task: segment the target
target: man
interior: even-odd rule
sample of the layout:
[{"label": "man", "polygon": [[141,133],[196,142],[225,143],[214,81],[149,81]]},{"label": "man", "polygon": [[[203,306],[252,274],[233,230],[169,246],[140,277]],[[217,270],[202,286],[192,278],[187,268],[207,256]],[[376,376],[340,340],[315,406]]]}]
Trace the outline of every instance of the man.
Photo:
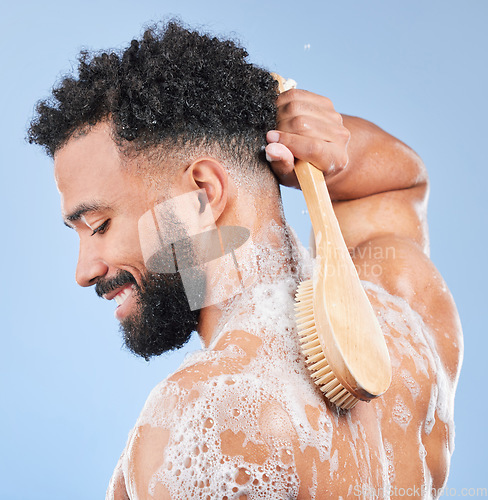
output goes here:
[{"label": "man", "polygon": [[[437,496],[446,481],[453,444],[453,401],[462,350],[461,330],[456,310],[446,286],[429,259],[426,220],[427,176],[420,158],[406,146],[369,122],[337,114],[328,99],[295,89],[276,97],[276,85],[267,72],[246,62],[246,52],[233,43],[191,32],[172,22],[162,30],[149,30],[121,54],[81,55],[78,77],[67,77],[53,93],[53,100],[40,102],[29,132],[30,141],[44,146],[53,159],[65,223],[76,230],[81,242],[76,278],[81,286],[94,286],[98,296],[118,301],[117,313],[128,347],[145,359],[182,345],[196,328],[205,346],[151,392],[110,481],[107,498],[137,498],[316,498]],[[311,263],[283,219],[277,177],[286,185],[297,186],[293,170],[294,157],[308,161],[324,172],[346,242],[385,335],[393,367],[393,383],[385,395],[369,404],[359,403],[351,412],[340,412],[327,402],[310,379],[299,349],[293,315],[293,296],[299,281],[309,277]],[[216,234],[206,245],[201,245],[201,235]],[[219,256],[212,253],[217,239],[223,250]],[[237,231],[224,242],[225,227]]]}]

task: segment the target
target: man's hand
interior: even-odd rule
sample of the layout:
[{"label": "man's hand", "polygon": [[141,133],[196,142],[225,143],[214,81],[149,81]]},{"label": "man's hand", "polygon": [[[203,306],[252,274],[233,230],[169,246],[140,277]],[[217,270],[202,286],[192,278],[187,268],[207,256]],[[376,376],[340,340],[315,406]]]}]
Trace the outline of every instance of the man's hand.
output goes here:
[{"label": "man's hand", "polygon": [[343,124],[342,116],[336,111],[328,98],[314,94],[304,90],[292,89],[279,95],[277,101],[277,130],[270,131],[267,135],[268,146],[266,148],[266,156],[279,180],[282,185],[299,188],[298,182],[294,169],[294,162],[295,158],[309,162],[329,176],[337,173],[344,169],[348,163],[347,147],[350,137],[349,131]]}]

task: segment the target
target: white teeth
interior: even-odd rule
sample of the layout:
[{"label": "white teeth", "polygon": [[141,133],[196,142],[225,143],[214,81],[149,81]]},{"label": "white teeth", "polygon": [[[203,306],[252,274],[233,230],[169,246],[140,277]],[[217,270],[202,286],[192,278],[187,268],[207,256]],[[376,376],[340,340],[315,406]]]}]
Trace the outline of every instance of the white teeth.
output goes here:
[{"label": "white teeth", "polygon": [[123,291],[115,296],[114,299],[115,301],[119,306],[123,304],[130,294],[132,289],[132,287],[131,287],[129,288],[128,288]]}]

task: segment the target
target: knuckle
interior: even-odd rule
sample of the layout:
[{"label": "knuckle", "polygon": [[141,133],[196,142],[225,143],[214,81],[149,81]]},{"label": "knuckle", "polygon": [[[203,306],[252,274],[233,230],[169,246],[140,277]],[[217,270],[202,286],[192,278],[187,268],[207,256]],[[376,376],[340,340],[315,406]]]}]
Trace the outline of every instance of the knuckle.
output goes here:
[{"label": "knuckle", "polygon": [[275,129],[279,130],[283,130],[283,120],[279,113],[277,113],[275,127]]},{"label": "knuckle", "polygon": [[334,108],[332,101],[327,97],[323,96],[322,101],[325,107],[330,108]]},{"label": "knuckle", "polygon": [[293,88],[286,92],[289,99],[302,99],[305,95],[307,92],[302,89]]},{"label": "knuckle", "polygon": [[302,115],[298,115],[300,116],[295,116],[291,121],[291,127],[294,133],[303,134],[309,131],[311,127],[307,118],[308,117],[306,117]]},{"label": "knuckle", "polygon": [[340,134],[342,138],[345,142],[349,142],[351,135],[350,131],[347,128],[343,127],[342,126],[340,133]]},{"label": "knuckle", "polygon": [[299,115],[303,113],[303,103],[299,100],[292,100],[286,104],[285,108],[285,112],[291,116],[295,116]]},{"label": "knuckle", "polygon": [[342,126],[343,124],[343,118],[341,114],[334,110],[333,113],[333,119],[334,121]]},{"label": "knuckle", "polygon": [[322,141],[313,140],[308,142],[307,149],[307,154],[310,160],[319,160],[323,158],[324,156],[324,145]]},{"label": "knuckle", "polygon": [[341,125],[341,126],[337,128],[336,133],[337,142],[346,144],[349,142],[351,135],[349,130]]}]

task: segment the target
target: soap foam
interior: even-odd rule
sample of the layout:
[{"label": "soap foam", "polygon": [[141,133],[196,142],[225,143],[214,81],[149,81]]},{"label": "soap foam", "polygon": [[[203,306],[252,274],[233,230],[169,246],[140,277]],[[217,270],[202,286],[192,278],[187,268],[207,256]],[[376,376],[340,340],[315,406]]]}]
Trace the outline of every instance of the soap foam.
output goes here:
[{"label": "soap foam", "polygon": [[[216,375],[193,382],[191,389],[169,379],[162,382],[152,391],[135,427],[149,426],[171,429],[170,441],[166,447],[163,463],[151,479],[148,493],[153,494],[158,483],[164,483],[172,498],[215,498],[215,492],[222,498],[237,498],[244,494],[250,499],[296,498],[300,485],[297,473],[291,436],[295,436],[303,453],[309,446],[316,450],[321,461],[330,458],[332,423],[326,412],[320,412],[314,427],[308,419],[304,408],[324,406],[322,396],[311,380],[299,347],[293,311],[294,297],[298,280],[307,268],[302,266],[294,272],[282,272],[287,259],[276,259],[268,247],[259,248],[260,263],[267,262],[266,272],[273,280],[264,280],[243,293],[238,302],[234,301],[231,306],[222,305],[222,319],[208,349],[198,351],[187,357],[178,372],[195,370],[204,365],[216,367]],[[228,333],[242,330],[259,345],[256,355],[249,358],[244,349],[231,344],[220,350],[215,350]],[[222,453],[228,436],[242,438],[240,454]],[[255,463],[244,455],[247,449],[263,450],[262,459]],[[245,315],[234,314],[236,310],[253,312]],[[234,367],[227,374],[224,366]],[[277,226],[268,228],[277,233]],[[297,262],[296,256],[290,260]]]},{"label": "soap foam", "polygon": [[399,394],[398,396],[397,394],[395,404],[392,411],[393,420],[401,427],[402,427],[405,431],[412,419],[412,414]]},{"label": "soap foam", "polygon": [[[319,488],[325,472],[331,481],[331,488],[340,488],[344,497],[351,496],[354,479],[364,486],[388,487],[396,478],[394,447],[381,428],[389,420],[407,432],[412,424],[412,404],[422,396],[423,380],[433,392],[425,427],[426,434],[432,429],[434,406],[440,419],[451,422],[453,416],[446,383],[438,380],[445,375],[438,355],[421,318],[401,299],[392,296],[376,285],[363,281],[365,291],[381,305],[378,319],[387,339],[393,367],[393,377],[404,390],[401,394],[393,394],[388,408],[383,397],[368,406],[377,417],[377,428],[373,432],[365,427],[355,411],[344,413],[326,405],[322,394],[312,381],[299,346],[294,317],[294,295],[298,282],[311,276],[312,262],[288,227],[285,235],[291,244],[291,253],[279,256],[266,245],[255,245],[256,254],[266,277],[227,303],[221,305],[222,315],[209,347],[189,355],[178,371],[153,389],[136,424],[136,428],[147,426],[169,430],[169,440],[161,457],[161,464],[149,482],[149,494],[154,494],[159,484],[166,486],[172,499],[207,498],[237,499],[243,495],[250,500],[296,498],[301,488],[314,498],[325,493]],[[296,457],[311,454],[308,480],[299,477]],[[122,462],[125,478],[129,477],[131,437]],[[268,229],[278,237],[284,230],[275,225]],[[240,336],[239,346],[232,342],[233,336]],[[425,456],[419,451],[419,458],[425,466]],[[371,435],[379,437],[369,445]],[[419,439],[419,449],[425,449]]]}]

